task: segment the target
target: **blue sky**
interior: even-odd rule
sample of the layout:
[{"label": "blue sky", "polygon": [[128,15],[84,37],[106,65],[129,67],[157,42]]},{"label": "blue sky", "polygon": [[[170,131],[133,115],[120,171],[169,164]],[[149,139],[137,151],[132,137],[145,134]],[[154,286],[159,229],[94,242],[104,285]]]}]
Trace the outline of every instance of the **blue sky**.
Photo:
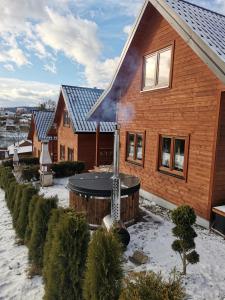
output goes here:
[{"label": "blue sky", "polygon": [[[61,84],[97,87],[105,88],[111,78],[123,47],[128,37],[129,31],[143,3],[142,0],[45,0],[18,0],[14,1],[0,0],[0,106],[34,105],[44,100],[51,99],[57,99],[58,92]],[[225,0],[192,0],[192,2],[225,13]]]}]

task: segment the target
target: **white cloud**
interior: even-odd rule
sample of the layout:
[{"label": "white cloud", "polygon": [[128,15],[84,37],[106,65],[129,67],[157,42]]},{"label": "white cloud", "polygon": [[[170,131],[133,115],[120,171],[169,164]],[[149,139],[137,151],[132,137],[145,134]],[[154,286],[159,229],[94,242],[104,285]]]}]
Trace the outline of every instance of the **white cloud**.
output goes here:
[{"label": "white cloud", "polygon": [[17,48],[11,48],[11,49],[4,51],[0,52],[0,62],[11,62],[15,63],[18,67],[20,67],[24,65],[30,64],[30,63],[25,55],[21,49]]},{"label": "white cloud", "polygon": [[53,74],[56,74],[57,73],[57,69],[55,63],[51,62],[53,63],[45,64],[43,67],[44,70]]},{"label": "white cloud", "polygon": [[18,106],[18,103],[29,106],[36,105],[42,100],[53,99],[51,100],[56,100],[59,92],[59,86],[57,85],[50,84],[33,81],[25,81],[14,78],[9,79],[9,78],[0,77],[0,106],[6,107],[7,106]]},{"label": "white cloud", "polygon": [[11,64],[7,64],[3,65],[3,68],[6,70],[11,72],[15,70],[14,66]]},{"label": "white cloud", "polygon": [[127,25],[123,28],[123,32],[128,35],[130,34],[132,29],[133,25]]}]

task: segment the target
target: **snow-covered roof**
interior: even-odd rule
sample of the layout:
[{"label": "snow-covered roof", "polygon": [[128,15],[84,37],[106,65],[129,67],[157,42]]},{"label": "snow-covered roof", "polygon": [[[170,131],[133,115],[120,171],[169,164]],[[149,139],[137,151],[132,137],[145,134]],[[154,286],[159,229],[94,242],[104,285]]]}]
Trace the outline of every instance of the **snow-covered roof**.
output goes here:
[{"label": "snow-covered roof", "polygon": [[33,117],[35,126],[37,133],[38,139],[40,140],[44,140],[48,139],[47,133],[51,126],[52,126],[54,119],[54,115],[56,114],[52,111],[34,111],[33,113]]},{"label": "snow-covered roof", "polygon": [[[17,147],[17,153],[20,154],[32,153],[32,145],[28,146]],[[14,154],[14,150],[15,146],[13,145],[9,146],[8,149],[9,155],[13,155]]]},{"label": "snow-covered roof", "polygon": [[[114,85],[123,63],[146,9],[151,5],[159,12],[178,33],[192,49],[204,62],[219,79],[225,84],[225,16],[215,12],[183,0],[146,0],[138,16],[132,31],[122,52],[119,64],[109,86],[100,97],[87,115],[87,119],[94,120],[98,117],[94,114],[105,99],[110,98],[110,94],[114,88]],[[115,120],[115,115],[107,120]]]},{"label": "snow-covered roof", "polygon": [[[95,88],[89,88],[72,86],[62,85],[61,89],[67,109],[68,109],[69,116],[72,123],[73,127],[76,132],[96,132],[96,128],[97,126],[96,122],[89,122],[86,120],[86,116],[90,109],[96,102],[100,96],[103,92],[103,90]],[[100,132],[114,132],[115,128],[114,123],[110,122],[100,122]]]}]

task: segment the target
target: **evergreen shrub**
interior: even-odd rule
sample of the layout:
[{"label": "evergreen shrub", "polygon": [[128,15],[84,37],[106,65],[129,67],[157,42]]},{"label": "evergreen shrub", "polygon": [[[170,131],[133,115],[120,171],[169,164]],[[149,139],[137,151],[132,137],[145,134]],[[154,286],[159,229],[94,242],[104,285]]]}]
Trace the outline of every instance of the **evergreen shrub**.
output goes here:
[{"label": "evergreen shrub", "polygon": [[150,272],[130,273],[124,281],[124,286],[121,293],[119,300],[181,300],[185,299],[185,293],[181,283],[181,279],[175,272],[170,276],[169,281],[165,281],[162,277],[160,273],[157,274],[151,271]]},{"label": "evergreen shrub", "polygon": [[40,176],[39,169],[39,165],[30,165],[22,168],[22,172],[21,176],[22,180],[26,182],[27,181],[29,182],[33,180],[34,181],[35,181],[39,180]]},{"label": "evergreen shrub", "polygon": [[52,165],[52,170],[55,174],[55,177],[58,178],[68,177],[83,172],[85,168],[85,164],[83,162],[77,161],[66,161],[64,162],[60,162]]},{"label": "evergreen shrub", "polygon": [[187,205],[183,205],[173,210],[172,215],[172,221],[176,225],[172,230],[173,234],[177,239],[173,242],[172,247],[174,251],[179,253],[182,261],[183,269],[182,275],[186,275],[187,264],[196,264],[199,260],[199,254],[195,250],[195,244],[194,240],[197,236],[193,226],[196,221],[196,216],[193,208]]},{"label": "evergreen shrub", "polygon": [[122,245],[119,240],[118,236],[112,231],[108,232],[107,230],[103,229],[98,229],[93,235],[92,239],[89,246],[88,253],[83,291],[83,296],[85,300],[117,300],[119,297],[121,288],[121,284],[123,276],[122,267]]},{"label": "evergreen shrub", "polygon": [[52,209],[57,207],[57,197],[45,198],[42,197],[44,196],[39,196],[39,198],[36,203],[32,218],[32,228],[31,235],[29,243],[29,259],[34,268],[39,272],[42,268],[43,264],[43,255],[44,245],[46,237],[48,227],[48,223],[51,213]]},{"label": "evergreen shrub", "polygon": [[25,239],[25,245],[26,243],[29,248],[29,243],[31,236],[33,225],[33,218],[35,210],[36,205],[39,199],[39,195],[38,194],[33,196],[29,204],[28,213],[28,224],[26,228]]},{"label": "evergreen shrub", "polygon": [[33,196],[36,194],[37,194],[37,190],[31,185],[29,185],[25,187],[22,192],[22,197],[21,197],[19,213],[17,222],[16,227],[16,231],[20,239],[21,239],[24,241],[26,230],[29,221],[28,216],[29,205]]},{"label": "evergreen shrub", "polygon": [[70,299],[75,299],[79,300],[82,299],[82,285],[85,267],[85,265],[89,240],[89,232],[88,225],[84,216],[80,214],[77,214],[73,211],[64,211],[60,210],[52,215],[51,223],[51,227],[53,227],[49,236],[52,240],[45,248],[50,247],[45,254],[45,261],[48,260],[48,264],[44,265],[45,291],[44,300]]}]

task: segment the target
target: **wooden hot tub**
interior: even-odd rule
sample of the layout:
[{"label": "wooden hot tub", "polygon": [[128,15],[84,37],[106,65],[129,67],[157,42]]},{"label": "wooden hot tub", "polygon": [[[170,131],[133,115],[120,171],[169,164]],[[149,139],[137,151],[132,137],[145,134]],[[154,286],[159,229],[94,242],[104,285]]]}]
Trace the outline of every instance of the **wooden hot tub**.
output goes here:
[{"label": "wooden hot tub", "polygon": [[[103,218],[111,212],[111,202],[112,180],[111,178],[113,174],[111,173],[101,172],[103,173],[90,173],[78,174],[70,178],[68,183],[68,187],[70,191],[70,207],[74,208],[78,212],[86,213],[87,220],[90,225],[101,225]],[[124,223],[132,223],[137,219],[139,212],[139,196],[140,182],[137,177],[124,174],[120,174],[121,182],[121,218]]]}]

